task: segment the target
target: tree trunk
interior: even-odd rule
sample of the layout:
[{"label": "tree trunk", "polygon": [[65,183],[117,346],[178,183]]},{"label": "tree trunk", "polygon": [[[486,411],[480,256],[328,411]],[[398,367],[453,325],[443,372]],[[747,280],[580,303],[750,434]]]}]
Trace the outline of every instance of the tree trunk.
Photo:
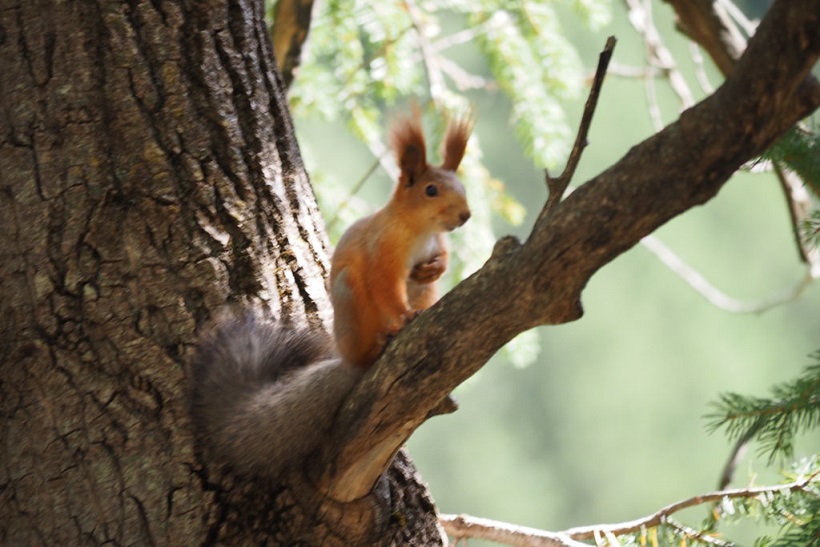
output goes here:
[{"label": "tree trunk", "polygon": [[275,481],[242,480],[201,458],[191,432],[186,365],[198,328],[227,302],[264,301],[277,318],[326,326],[331,315],[324,284],[329,248],[297,148],[258,1],[209,0],[190,7],[176,2],[6,2],[0,13],[0,230],[0,394],[3,412],[0,463],[0,541],[4,544],[213,544],[431,545],[443,542],[434,507],[405,454],[394,452],[460,382],[475,372],[510,337],[537,324],[564,322],[581,317],[580,294],[593,273],[671,218],[711,198],[739,166],[820,105],[820,85],[807,74],[820,54],[820,0],[777,0],[723,86],[660,133],[633,148],[621,161],[540,215],[528,241],[501,240],[486,265],[401,332],[336,413],[329,440],[301,469]]},{"label": "tree trunk", "polygon": [[373,495],[350,505],[323,500],[301,477],[288,477],[279,484],[248,482],[222,475],[199,461],[189,425],[186,362],[199,326],[228,301],[264,300],[275,315],[320,327],[331,319],[325,285],[329,246],[294,137],[259,1],[161,2],[78,2],[6,1],[0,13],[0,234],[0,397],[2,401],[0,487],[0,543],[6,545],[269,543],[281,544],[441,543],[433,504],[406,457],[400,455]]}]

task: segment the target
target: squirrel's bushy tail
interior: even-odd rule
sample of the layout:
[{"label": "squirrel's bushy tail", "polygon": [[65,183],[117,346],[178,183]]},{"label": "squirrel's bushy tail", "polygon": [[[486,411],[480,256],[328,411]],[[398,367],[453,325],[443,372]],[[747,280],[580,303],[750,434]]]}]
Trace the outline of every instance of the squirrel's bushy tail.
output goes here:
[{"label": "squirrel's bushy tail", "polygon": [[323,331],[285,328],[265,316],[260,310],[252,310],[227,314],[202,334],[191,364],[192,396],[192,415],[200,445],[207,459],[216,458],[241,474],[273,476],[307,456],[327,433],[344,397],[362,373],[333,357],[332,342]]}]

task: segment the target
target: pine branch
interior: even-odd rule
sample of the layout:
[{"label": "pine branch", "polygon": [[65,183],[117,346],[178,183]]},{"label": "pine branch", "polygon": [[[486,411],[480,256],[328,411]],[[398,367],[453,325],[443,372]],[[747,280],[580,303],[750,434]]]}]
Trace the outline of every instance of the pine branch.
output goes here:
[{"label": "pine branch", "polygon": [[791,456],[793,451],[793,439],[798,433],[820,425],[820,351],[812,355],[816,362],[808,367],[799,379],[774,387],[772,398],[755,398],[732,393],[724,394],[716,405],[717,411],[709,415],[710,422],[709,428],[713,431],[724,427],[730,438],[740,438],[750,435],[762,442],[762,451],[767,452],[770,464],[777,455]]},{"label": "pine branch", "polygon": [[820,247],[820,211],[815,211],[810,217],[804,221],[803,226],[804,239],[809,243],[816,247]]},{"label": "pine branch", "polygon": [[740,499],[767,499],[772,496],[784,496],[806,491],[809,486],[817,486],[820,481],[820,470],[812,474],[782,485],[748,488],[721,490],[689,498],[669,505],[643,518],[615,524],[589,526],[572,528],[558,532],[553,532],[518,526],[498,521],[464,515],[440,515],[439,520],[446,533],[457,540],[466,538],[490,540],[516,546],[551,546],[578,545],[581,540],[608,538],[610,542],[619,536],[644,532],[650,529],[662,526],[669,526],[676,535],[714,545],[730,545],[703,532],[677,522],[670,517],[685,509],[709,503]]},{"label": "pine branch", "polygon": [[792,547],[800,545],[816,545],[820,544],[820,495],[805,506],[805,512],[806,518],[789,528],[788,532],[784,534],[768,547]]},{"label": "pine branch", "polygon": [[670,516],[684,509],[727,499],[738,499],[762,497],[796,492],[805,490],[808,485],[816,485],[820,480],[820,470],[811,475],[806,476],[789,483],[772,486],[721,490],[697,496],[671,504],[643,518],[616,524],[572,528],[564,531],[562,533],[577,540],[593,538],[596,531],[600,532],[607,531],[617,535],[636,533],[645,528],[650,528],[666,523]]},{"label": "pine branch", "polygon": [[801,124],[791,129],[774,145],[762,155],[763,159],[768,159],[790,172],[795,173],[816,196],[820,196],[820,133],[815,128],[811,128],[806,124]]}]

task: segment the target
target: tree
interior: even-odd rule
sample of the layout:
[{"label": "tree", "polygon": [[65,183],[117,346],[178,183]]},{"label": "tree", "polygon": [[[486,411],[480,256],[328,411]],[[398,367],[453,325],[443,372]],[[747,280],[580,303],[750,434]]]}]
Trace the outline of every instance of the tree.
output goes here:
[{"label": "tree", "polygon": [[446,396],[515,334],[539,324],[573,321],[581,316],[580,294],[592,274],[667,220],[711,198],[735,170],[820,105],[820,85],[807,74],[820,54],[820,4],[815,0],[781,0],[775,3],[722,87],[656,136],[634,147],[622,160],[562,201],[551,198],[527,241],[500,240],[487,264],[404,330],[342,404],[326,446],[304,466],[276,482],[235,477],[199,460],[188,422],[185,364],[199,327],[226,302],[266,301],[276,316],[321,326],[331,314],[323,285],[329,248],[297,148],[259,3],[212,1],[190,9],[180,4],[14,3],[0,14],[0,64],[3,68],[0,204],[4,235],[0,292],[3,420],[3,515],[0,539],[9,544],[120,542],[183,543],[434,544],[442,540],[433,505],[403,452],[392,457],[407,437],[435,411],[447,411]]}]

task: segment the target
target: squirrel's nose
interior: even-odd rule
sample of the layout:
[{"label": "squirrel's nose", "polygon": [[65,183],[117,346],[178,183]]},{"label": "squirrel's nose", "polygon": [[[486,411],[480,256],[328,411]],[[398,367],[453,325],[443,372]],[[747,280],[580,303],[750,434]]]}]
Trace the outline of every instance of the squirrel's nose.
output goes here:
[{"label": "squirrel's nose", "polygon": [[471,213],[468,211],[464,211],[459,214],[459,218],[461,222],[462,226],[471,217]]}]

